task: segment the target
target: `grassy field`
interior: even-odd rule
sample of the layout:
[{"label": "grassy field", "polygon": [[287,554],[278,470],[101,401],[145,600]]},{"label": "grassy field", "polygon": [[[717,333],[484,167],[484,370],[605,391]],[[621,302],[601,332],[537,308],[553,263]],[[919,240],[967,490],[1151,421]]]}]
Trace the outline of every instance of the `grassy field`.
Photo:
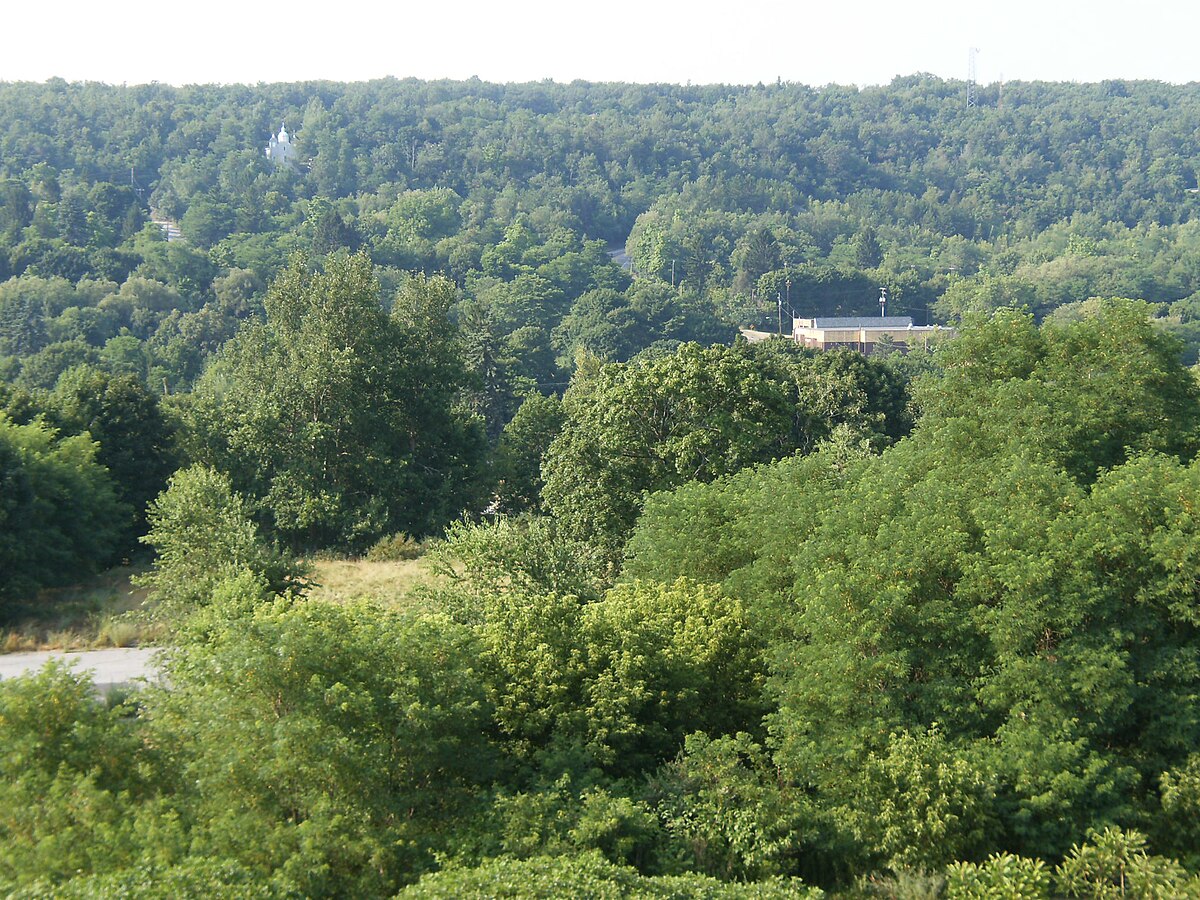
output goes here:
[{"label": "grassy field", "polygon": [[130,613],[141,609],[147,590],[133,586],[131,578],[144,571],[143,567],[120,566],[105,572],[85,584],[43,591],[12,611],[9,624],[0,628],[0,653],[36,650],[68,650],[131,646],[152,643],[161,635],[161,627],[142,621]]},{"label": "grassy field", "polygon": [[[45,591],[12,609],[7,625],[0,625],[0,653],[40,650],[76,650],[152,644],[166,633],[164,627],[140,615],[148,590],[134,586],[130,580],[146,568],[123,566],[108,570],[85,584]],[[425,559],[380,562],[363,560],[322,558],[311,560],[312,580],[309,597],[337,603],[369,598],[389,607],[409,606],[416,602],[411,594],[417,586],[433,583],[435,577]]]},{"label": "grassy field", "polygon": [[360,599],[372,599],[386,606],[409,605],[414,602],[411,592],[419,586],[432,583],[435,578],[425,557],[411,560],[381,561],[333,559],[316,559],[311,561],[313,585],[309,593],[310,597],[337,602],[345,602]]}]

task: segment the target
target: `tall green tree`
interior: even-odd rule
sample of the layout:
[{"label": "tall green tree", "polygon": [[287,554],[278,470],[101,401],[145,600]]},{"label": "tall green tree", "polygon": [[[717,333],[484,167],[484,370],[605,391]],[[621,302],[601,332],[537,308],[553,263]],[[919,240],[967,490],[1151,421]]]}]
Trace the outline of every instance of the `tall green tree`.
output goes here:
[{"label": "tall green tree", "polygon": [[964,761],[995,774],[995,800],[987,805],[998,829],[990,839],[1019,852],[1063,853],[1089,828],[1108,821],[1133,822],[1138,799],[1162,771],[1185,762],[1199,727],[1187,697],[1197,689],[1195,590],[1191,510],[1197,497],[1195,452],[1196,387],[1164,336],[1152,329],[1137,306],[1117,303],[1071,325],[1035,328],[1026,316],[1003,313],[965,333],[943,351],[945,374],[925,385],[926,415],[912,437],[865,465],[833,494],[792,553],[794,634],[777,657],[778,712],[773,718],[779,760],[799,778],[807,772],[830,803],[853,809],[870,753],[885,754],[884,735],[943,727]]},{"label": "tall green tree", "polygon": [[516,513],[540,509],[543,483],[541,471],[545,454],[563,426],[565,416],[560,399],[555,395],[547,396],[535,392],[528,395],[504,429],[496,449],[495,460],[498,502],[502,512]]},{"label": "tall green tree", "polygon": [[545,455],[543,500],[571,534],[618,551],[640,513],[645,493],[673,488],[690,481],[709,481],[745,467],[812,449],[840,423],[883,446],[905,432],[907,425],[903,382],[880,364],[853,354],[814,355],[778,341],[777,345],[756,349],[744,344],[704,349],[688,343],[672,354],[579,372],[564,398],[565,424]]},{"label": "tall green tree", "polygon": [[873,227],[867,226],[857,233],[852,243],[852,247],[854,255],[854,264],[860,269],[872,269],[878,267],[883,260],[883,250],[876,231]]},{"label": "tall green tree", "polygon": [[466,379],[448,314],[450,296],[440,279],[411,281],[389,316],[383,311],[370,259],[363,254],[330,256],[317,273],[299,256],[273,284],[266,302],[266,322],[243,328],[199,384],[191,416],[200,439],[200,458],[229,473],[236,487],[260,503],[274,532],[293,548],[363,547],[384,533],[403,531],[421,535],[441,526],[476,501],[484,442],[476,421],[457,415],[452,405]]},{"label": "tall green tree", "polygon": [[1125,300],[1101,300],[1075,321],[1048,321],[1038,328],[1029,312],[1004,309],[986,319],[977,319],[939,353],[940,373],[919,382],[917,396],[930,428],[947,435],[956,427],[973,428],[980,446],[1032,452],[1064,468],[1071,476],[1086,481],[1137,453],[1154,450],[1189,459],[1200,449],[1200,388],[1191,373],[1180,365],[1180,345],[1174,337],[1154,325],[1147,304]]},{"label": "tall green tree", "polygon": [[109,473],[96,460],[97,446],[86,434],[59,439],[55,431],[37,421],[21,426],[0,414],[0,572],[0,600],[28,597],[40,587],[69,584],[90,574],[111,562],[129,511],[118,501]]},{"label": "tall green tree", "polygon": [[176,463],[173,429],[162,412],[157,397],[148,391],[143,382],[131,375],[113,375],[92,367],[81,367],[64,372],[47,400],[54,417],[63,428],[73,433],[86,433],[98,443],[97,462],[106,467],[111,475],[119,500],[129,508],[131,515],[127,528],[127,541],[144,532],[147,505],[164,487]]}]

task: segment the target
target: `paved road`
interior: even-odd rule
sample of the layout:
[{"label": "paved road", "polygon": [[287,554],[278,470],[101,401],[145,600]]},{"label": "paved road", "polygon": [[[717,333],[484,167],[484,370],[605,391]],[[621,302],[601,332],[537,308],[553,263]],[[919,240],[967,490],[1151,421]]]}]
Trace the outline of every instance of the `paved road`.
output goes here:
[{"label": "paved road", "polygon": [[615,249],[609,249],[607,252],[611,259],[620,266],[627,271],[631,271],[633,262],[623,247]]},{"label": "paved road", "polygon": [[90,670],[97,688],[103,692],[115,686],[125,684],[139,678],[153,679],[158,675],[152,659],[158,648],[118,648],[92,651],[70,652],[55,651],[0,654],[0,679],[12,677],[38,670],[50,659],[63,659],[79,670]]}]

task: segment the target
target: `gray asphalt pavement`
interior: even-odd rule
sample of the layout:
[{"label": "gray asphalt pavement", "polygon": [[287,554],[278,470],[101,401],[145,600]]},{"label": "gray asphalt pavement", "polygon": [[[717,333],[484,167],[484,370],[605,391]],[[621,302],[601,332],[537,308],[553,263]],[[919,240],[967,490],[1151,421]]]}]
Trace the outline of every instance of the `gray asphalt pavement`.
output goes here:
[{"label": "gray asphalt pavement", "polygon": [[10,678],[40,669],[50,659],[63,659],[79,670],[91,670],[93,680],[99,690],[105,691],[114,686],[123,685],[140,678],[152,680],[158,676],[152,659],[158,648],[116,648],[92,651],[66,652],[59,651],[27,652],[0,655],[0,679]]}]

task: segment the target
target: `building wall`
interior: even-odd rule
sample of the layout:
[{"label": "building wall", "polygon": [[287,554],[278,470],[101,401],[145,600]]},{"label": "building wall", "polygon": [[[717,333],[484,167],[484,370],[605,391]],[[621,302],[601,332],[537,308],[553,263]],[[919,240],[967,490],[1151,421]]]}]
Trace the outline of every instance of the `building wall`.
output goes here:
[{"label": "building wall", "polygon": [[[908,330],[870,329],[827,329],[797,328],[793,336],[803,346],[816,349],[850,348],[869,355],[882,337],[888,336],[901,352],[906,352],[910,345],[915,346],[923,345],[927,337],[935,332],[931,330],[919,329]],[[945,328],[939,333],[945,333]]]}]

